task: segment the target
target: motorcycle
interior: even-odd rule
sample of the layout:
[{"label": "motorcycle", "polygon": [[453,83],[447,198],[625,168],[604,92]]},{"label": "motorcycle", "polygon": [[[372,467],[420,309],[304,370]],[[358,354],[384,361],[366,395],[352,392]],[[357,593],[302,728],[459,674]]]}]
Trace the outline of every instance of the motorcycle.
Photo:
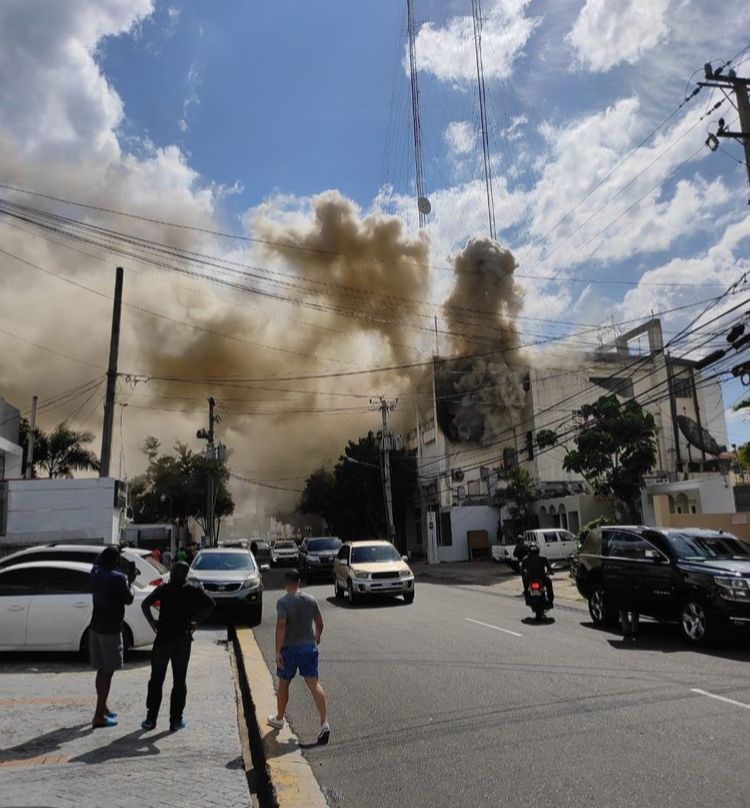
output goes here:
[{"label": "motorcycle", "polygon": [[529,582],[526,595],[526,604],[533,610],[536,620],[540,621],[544,619],[546,613],[550,608],[550,604],[548,600],[547,591],[543,580],[537,579],[531,579]]}]

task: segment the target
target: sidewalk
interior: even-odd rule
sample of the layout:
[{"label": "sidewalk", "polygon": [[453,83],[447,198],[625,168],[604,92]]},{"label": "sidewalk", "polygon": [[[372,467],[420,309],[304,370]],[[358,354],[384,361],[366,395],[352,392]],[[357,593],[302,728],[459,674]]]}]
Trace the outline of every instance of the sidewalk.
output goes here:
[{"label": "sidewalk", "polygon": [[[522,592],[520,576],[505,565],[483,560],[484,561],[444,563],[429,565],[425,562],[413,562],[411,566],[418,581],[487,587],[490,591],[503,594],[521,596]],[[566,567],[555,572],[552,577],[556,599],[584,603]]]},{"label": "sidewalk", "polygon": [[251,803],[238,735],[237,706],[229,653],[226,646],[226,628],[211,627],[196,633],[188,679],[187,729],[172,734],[168,730],[169,675],[165,686],[164,713],[154,733],[140,730],[149,671],[149,652],[134,652],[124,670],[115,674],[109,706],[120,714],[118,727],[91,731],[90,723],[94,705],[92,672],[72,654],[0,654],[0,709],[3,730],[0,753],[0,806],[49,806],[53,808],[139,808],[161,806],[247,808]]}]

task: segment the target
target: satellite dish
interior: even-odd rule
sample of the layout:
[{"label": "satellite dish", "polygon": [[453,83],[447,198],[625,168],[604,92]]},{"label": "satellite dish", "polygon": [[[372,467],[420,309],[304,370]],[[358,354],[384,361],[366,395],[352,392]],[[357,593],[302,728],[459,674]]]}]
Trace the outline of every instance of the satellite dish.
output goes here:
[{"label": "satellite dish", "polygon": [[426,197],[423,196],[418,198],[418,209],[421,214],[425,215],[429,215],[432,210],[430,200]]}]

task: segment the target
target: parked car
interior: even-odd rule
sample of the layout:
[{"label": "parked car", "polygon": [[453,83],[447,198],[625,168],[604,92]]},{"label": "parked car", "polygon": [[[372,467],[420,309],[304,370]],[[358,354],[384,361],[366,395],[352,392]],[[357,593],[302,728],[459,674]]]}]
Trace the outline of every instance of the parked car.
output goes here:
[{"label": "parked car", "polygon": [[[526,545],[535,544],[539,546],[541,554],[546,556],[551,563],[566,562],[575,553],[577,548],[575,535],[567,530],[559,528],[545,528],[525,531],[521,539]],[[500,563],[506,563],[514,569],[518,570],[518,563],[514,556],[515,543],[508,545],[495,545],[491,547],[493,560]]]},{"label": "parked car", "polygon": [[[88,630],[93,610],[90,575],[92,565],[88,563],[50,560],[20,563],[4,566],[0,571],[0,650],[79,651],[86,654],[88,647]],[[154,639],[154,633],[142,614],[142,603],[154,587],[147,584],[133,586],[135,597],[134,602],[126,606],[123,636],[125,648],[150,646]]]},{"label": "parked car", "polygon": [[297,564],[298,558],[298,546],[294,540],[286,540],[274,539],[270,545],[270,566],[289,565],[293,566]]},{"label": "parked car", "polygon": [[414,601],[415,593],[414,575],[406,562],[406,558],[401,556],[393,545],[385,541],[356,541],[343,544],[336,556],[334,564],[334,593],[337,598],[345,597],[351,606],[362,596],[373,595],[403,595],[404,601],[409,604]]},{"label": "parked car", "polygon": [[254,557],[257,565],[270,564],[270,542],[260,539],[254,539],[250,541],[250,550]]},{"label": "parked car", "polygon": [[263,585],[259,567],[251,553],[240,549],[220,548],[212,548],[199,551],[191,565],[188,580],[201,586],[216,602],[219,611],[238,614],[255,623],[260,623],[262,616],[262,601]]},{"label": "parked car", "polygon": [[750,626],[750,544],[728,533],[688,528],[665,529],[661,528],[608,526],[593,530],[585,540],[578,555],[577,588],[588,601],[591,618],[595,624],[611,624],[617,620],[617,605],[623,597],[642,614],[661,620],[678,622],[686,639],[695,645],[709,642],[724,626]]},{"label": "parked car", "polygon": [[[65,561],[78,562],[92,565],[103,549],[103,545],[48,544],[22,550],[4,557],[0,561],[0,569],[21,563],[40,561]],[[158,561],[152,557],[148,549],[127,547],[122,549],[123,571],[127,573],[127,565],[132,562],[138,574],[135,584],[157,586],[169,578],[168,570]]]},{"label": "parked car", "polygon": [[318,577],[329,577],[333,576],[334,562],[337,554],[342,545],[341,540],[335,537],[318,537],[304,539],[299,549],[299,558],[298,565],[301,576],[306,581]]}]

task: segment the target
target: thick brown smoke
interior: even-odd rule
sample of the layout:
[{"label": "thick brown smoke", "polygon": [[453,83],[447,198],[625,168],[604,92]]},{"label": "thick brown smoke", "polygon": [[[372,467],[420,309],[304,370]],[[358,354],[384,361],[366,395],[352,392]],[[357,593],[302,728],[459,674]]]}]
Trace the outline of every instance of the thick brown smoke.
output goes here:
[{"label": "thick brown smoke", "polygon": [[475,238],[454,258],[455,286],[444,307],[445,318],[450,325],[454,350],[466,357],[441,362],[438,367],[436,386],[439,422],[444,433],[453,442],[477,443],[502,433],[517,417],[524,404],[524,393],[521,379],[522,371],[516,318],[522,308],[523,294],[514,277],[516,262],[512,253],[491,239]]}]

